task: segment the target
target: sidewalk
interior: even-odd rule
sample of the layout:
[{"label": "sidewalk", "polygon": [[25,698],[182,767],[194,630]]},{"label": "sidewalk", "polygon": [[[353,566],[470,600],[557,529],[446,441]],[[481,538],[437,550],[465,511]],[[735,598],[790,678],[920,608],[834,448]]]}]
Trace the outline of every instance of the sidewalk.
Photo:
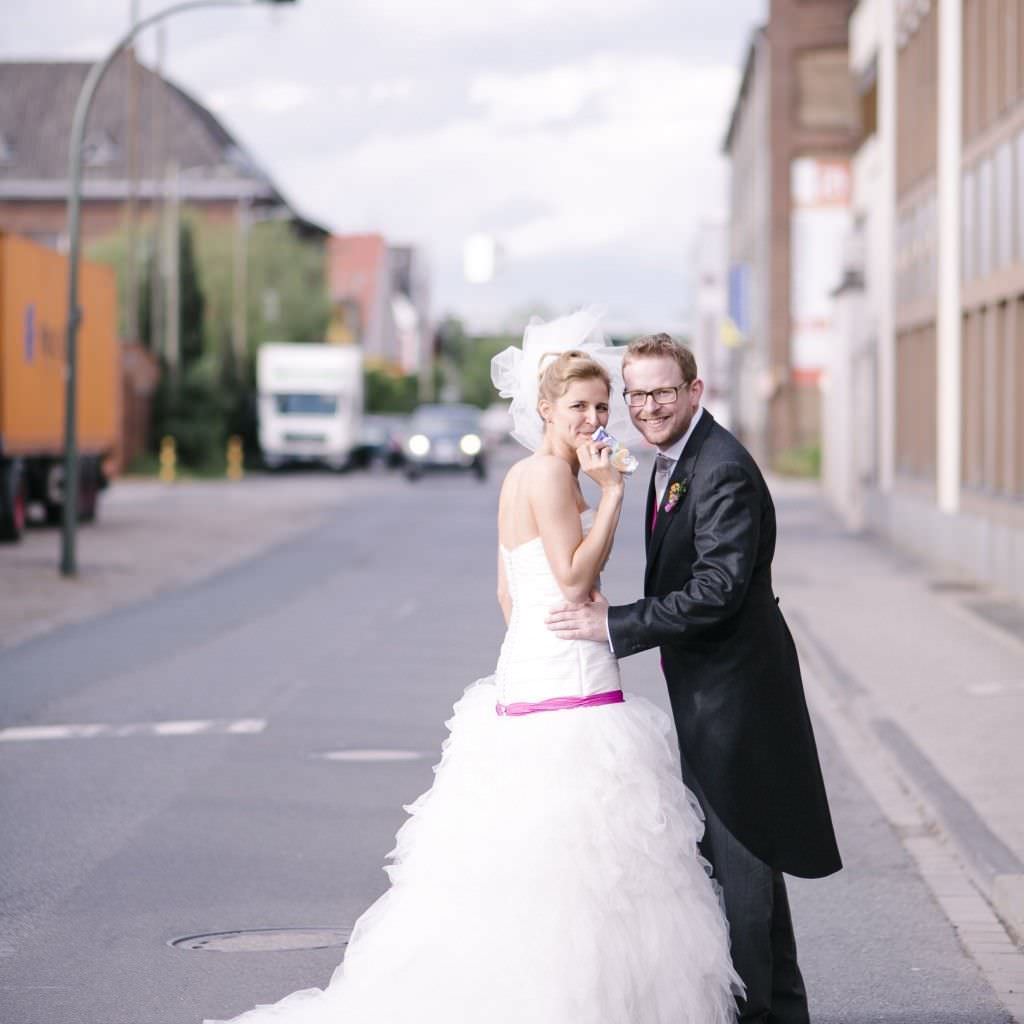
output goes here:
[{"label": "sidewalk", "polygon": [[887,767],[922,810],[924,829],[941,829],[976,884],[1020,942],[1024,939],[1024,635],[1017,628],[1019,610],[1003,598],[902,554],[878,538],[847,534],[830,514],[815,485],[773,479],[780,531],[775,567],[775,589],[796,638],[807,675],[822,681],[841,729],[846,722],[882,750]]}]

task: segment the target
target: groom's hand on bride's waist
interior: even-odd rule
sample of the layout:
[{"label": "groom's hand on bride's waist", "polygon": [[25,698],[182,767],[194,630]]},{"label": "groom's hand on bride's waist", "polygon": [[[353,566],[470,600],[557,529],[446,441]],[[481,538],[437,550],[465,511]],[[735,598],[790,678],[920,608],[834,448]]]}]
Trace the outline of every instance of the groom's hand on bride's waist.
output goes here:
[{"label": "groom's hand on bride's waist", "polygon": [[591,601],[584,603],[566,603],[556,606],[550,610],[546,619],[546,626],[559,637],[568,640],[588,640],[606,643],[608,639],[607,623],[608,601],[596,590],[591,596]]}]

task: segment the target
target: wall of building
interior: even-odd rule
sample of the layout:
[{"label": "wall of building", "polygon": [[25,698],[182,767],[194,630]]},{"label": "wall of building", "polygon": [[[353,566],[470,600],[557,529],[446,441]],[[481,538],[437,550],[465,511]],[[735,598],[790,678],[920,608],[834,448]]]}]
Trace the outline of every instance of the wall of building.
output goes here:
[{"label": "wall of building", "polygon": [[[726,145],[733,167],[729,273],[742,269],[749,276],[748,327],[734,369],[734,419],[738,432],[758,459],[768,465],[785,450],[817,442],[820,434],[820,387],[824,358],[808,356],[809,306],[823,304],[803,302],[802,323],[794,322],[794,282],[800,284],[806,274],[808,236],[825,228],[820,216],[812,227],[806,210],[794,210],[794,188],[803,179],[808,159],[835,168],[848,159],[856,143],[854,97],[847,65],[847,39],[851,0],[771,0],[767,26],[755,37],[733,113]],[[822,302],[838,280],[820,287]],[[794,246],[794,223],[802,238]],[[809,298],[805,287],[797,299]]]},{"label": "wall of building", "polygon": [[704,402],[718,421],[729,426],[729,350],[723,340],[726,336],[724,325],[727,310],[728,248],[728,228],[724,218],[708,218],[698,225],[690,262],[695,274],[695,297],[691,344],[701,376],[705,383]]},{"label": "wall of building", "polygon": [[770,375],[769,280],[771,246],[770,233],[764,229],[769,220],[770,178],[768,119],[769,53],[765,31],[758,30],[750,43],[742,91],[738,99],[726,148],[731,161],[727,303],[729,316],[738,333],[738,343],[731,354],[729,394],[730,426],[760,462],[767,460],[767,425],[765,395]]},{"label": "wall of building", "polygon": [[[892,130],[879,130],[855,157],[855,209],[875,195],[876,205],[858,225],[862,243],[876,255],[863,261],[867,271],[860,305],[845,298],[844,332],[836,378],[849,384],[858,339],[874,336],[877,371],[871,399],[877,406],[878,472],[861,490],[863,517],[850,516],[850,500],[839,481],[857,460],[856,441],[836,430],[828,432],[834,474],[826,474],[826,490],[850,526],[868,524],[930,561],[941,572],[964,574],[1024,598],[1024,71],[1024,2],[1020,0],[957,0],[950,4],[861,0],[853,19],[858,45],[851,67],[855,75],[872,59],[879,72],[879,126],[885,127],[883,95],[891,97]],[[892,274],[874,273],[887,256],[892,258]],[[879,30],[873,48],[865,28],[872,20]],[[890,81],[885,77],[887,37],[892,50]],[[892,423],[887,425],[887,403],[891,394]],[[891,188],[884,172],[888,161],[892,167]]]},{"label": "wall of building", "polygon": [[769,350],[770,368],[766,439],[769,458],[792,447],[817,441],[820,432],[818,377],[815,373],[794,373],[793,361],[791,180],[793,162],[802,157],[847,159],[855,144],[853,97],[847,67],[848,21],[853,4],[848,0],[821,0],[812,4],[797,0],[772,0],[767,31],[770,55],[769,122],[770,196]]}]

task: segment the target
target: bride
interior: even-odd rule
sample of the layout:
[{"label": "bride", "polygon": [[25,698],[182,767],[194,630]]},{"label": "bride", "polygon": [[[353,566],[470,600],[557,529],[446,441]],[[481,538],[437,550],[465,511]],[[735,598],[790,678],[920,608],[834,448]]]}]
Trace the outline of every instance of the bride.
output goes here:
[{"label": "bride", "polygon": [[[499,499],[498,598],[508,626],[494,675],[471,685],[456,705],[432,787],[411,805],[386,869],[392,886],[357,922],[342,963],[325,989],[307,989],[234,1018],[233,1024],[711,1024],[733,1021],[740,983],[730,961],[728,935],[717,892],[696,846],[704,827],[698,805],[683,782],[670,718],[649,702],[621,691],[617,662],[606,643],[558,640],[543,621],[551,605],[587,599],[610,552],[623,498],[623,478],[611,465],[609,447],[590,440],[599,425],[626,433],[626,411],[610,405],[616,350],[603,345],[594,315],[582,312],[527,329],[522,349],[508,349],[493,361],[494,381],[513,402],[514,436],[534,452],[508,470]],[[577,478],[582,470],[601,488],[597,509],[587,509]]]}]

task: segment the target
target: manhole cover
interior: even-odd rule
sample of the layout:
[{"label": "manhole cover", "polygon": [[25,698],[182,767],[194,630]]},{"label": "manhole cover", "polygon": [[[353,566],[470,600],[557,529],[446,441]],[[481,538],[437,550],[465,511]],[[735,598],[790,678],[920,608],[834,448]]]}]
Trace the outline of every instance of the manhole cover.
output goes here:
[{"label": "manhole cover", "polygon": [[354,762],[371,762],[408,761],[420,759],[426,755],[416,751],[385,749],[352,749],[327,752],[317,756],[331,761]]},{"label": "manhole cover", "polygon": [[350,936],[350,930],[339,928],[284,928],[229,931],[188,936],[172,940],[169,944],[176,948],[193,951],[240,952],[253,952],[320,949],[345,946]]}]

